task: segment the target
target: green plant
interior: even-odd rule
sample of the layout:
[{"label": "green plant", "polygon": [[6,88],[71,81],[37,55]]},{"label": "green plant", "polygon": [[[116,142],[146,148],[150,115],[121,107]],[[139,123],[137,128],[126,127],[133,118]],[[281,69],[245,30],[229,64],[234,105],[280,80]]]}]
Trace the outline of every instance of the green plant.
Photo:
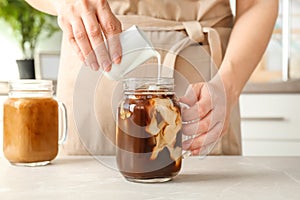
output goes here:
[{"label": "green plant", "polygon": [[39,40],[42,33],[49,37],[59,30],[55,17],[41,12],[33,8],[23,0],[0,0],[0,18],[7,22],[7,23],[12,29],[19,44],[25,58],[33,58],[34,56],[36,45]]}]

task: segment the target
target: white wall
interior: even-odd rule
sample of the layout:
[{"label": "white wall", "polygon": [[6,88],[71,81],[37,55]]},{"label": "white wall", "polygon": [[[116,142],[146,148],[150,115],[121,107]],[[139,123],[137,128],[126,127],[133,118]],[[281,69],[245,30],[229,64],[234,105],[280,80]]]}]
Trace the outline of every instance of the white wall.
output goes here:
[{"label": "white wall", "polygon": [[[17,67],[16,60],[22,58],[22,53],[15,39],[12,31],[10,28],[4,21],[0,20],[0,58],[1,62],[0,67],[0,81],[4,81],[18,78],[18,71]],[[52,36],[52,37],[47,39],[43,38],[38,44],[36,52],[43,51],[58,51],[60,50],[61,40],[61,36],[62,36],[61,32],[57,32],[57,33]]]}]

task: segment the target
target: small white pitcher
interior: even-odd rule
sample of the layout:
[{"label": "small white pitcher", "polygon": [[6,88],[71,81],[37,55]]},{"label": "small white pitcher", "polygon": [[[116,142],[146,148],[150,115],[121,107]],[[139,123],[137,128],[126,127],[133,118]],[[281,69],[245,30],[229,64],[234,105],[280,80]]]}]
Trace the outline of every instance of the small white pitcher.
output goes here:
[{"label": "small white pitcher", "polygon": [[125,75],[149,59],[153,57],[160,57],[159,53],[154,49],[152,44],[145,35],[143,31],[139,29],[136,25],[134,25],[128,29],[124,31],[120,35],[120,40],[122,48],[122,59],[120,64],[112,64],[112,69],[108,72],[104,72],[105,76],[112,80],[118,80],[122,79]]}]

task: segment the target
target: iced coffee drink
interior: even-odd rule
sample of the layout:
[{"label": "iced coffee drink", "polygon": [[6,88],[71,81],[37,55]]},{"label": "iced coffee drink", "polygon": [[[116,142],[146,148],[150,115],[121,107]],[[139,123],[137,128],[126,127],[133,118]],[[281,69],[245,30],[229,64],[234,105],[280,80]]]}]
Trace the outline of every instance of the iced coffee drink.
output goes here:
[{"label": "iced coffee drink", "polygon": [[59,104],[52,96],[52,82],[39,80],[26,81],[25,80],[11,83],[9,98],[4,102],[3,137],[3,149],[5,157],[13,164],[31,166],[38,166],[47,164],[56,157],[58,150],[59,124],[59,115],[58,117]]},{"label": "iced coffee drink", "polygon": [[141,85],[141,83],[134,86],[134,90],[126,89],[124,94],[124,98],[118,109],[117,130],[117,163],[120,171],[127,180],[140,182],[163,182],[171,179],[180,172],[181,164],[181,147],[182,139],[181,122],[180,107],[172,88],[173,84],[172,79],[164,80],[161,84],[160,80],[153,79],[151,80],[143,80],[148,82]]},{"label": "iced coffee drink", "polygon": [[31,163],[54,160],[58,152],[58,105],[55,100],[48,98],[20,98],[22,99],[13,98],[7,100],[4,105],[4,142],[3,147],[5,156],[11,163]]}]

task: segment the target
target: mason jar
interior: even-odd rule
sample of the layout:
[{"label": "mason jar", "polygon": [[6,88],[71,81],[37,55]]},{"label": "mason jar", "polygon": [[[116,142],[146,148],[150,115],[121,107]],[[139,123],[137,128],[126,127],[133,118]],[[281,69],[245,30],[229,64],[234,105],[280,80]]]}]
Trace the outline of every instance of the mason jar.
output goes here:
[{"label": "mason jar", "polygon": [[163,182],[168,181],[178,174],[181,168],[182,156],[182,125],[180,109],[180,105],[176,97],[174,90],[174,80],[171,78],[131,78],[124,80],[123,89],[123,99],[119,105],[117,112],[116,142],[117,150],[116,155],[117,165],[120,172],[127,180],[137,182]]},{"label": "mason jar", "polygon": [[[16,165],[37,166],[46,165],[58,155],[58,143],[63,143],[66,138],[66,110],[63,104],[53,98],[53,86],[52,81],[44,80],[17,80],[9,83],[9,94],[8,99],[4,102],[3,117],[3,149],[6,159],[11,163]],[[59,124],[61,125],[63,131],[61,139],[59,141]],[[59,110],[61,110],[62,116],[61,124],[59,120]]]}]

